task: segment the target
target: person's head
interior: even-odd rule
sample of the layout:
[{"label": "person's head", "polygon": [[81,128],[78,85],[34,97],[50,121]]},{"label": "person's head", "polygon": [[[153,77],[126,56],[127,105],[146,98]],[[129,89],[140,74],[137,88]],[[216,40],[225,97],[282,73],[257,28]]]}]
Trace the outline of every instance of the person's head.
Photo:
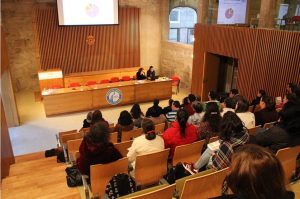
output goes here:
[{"label": "person's head", "polygon": [[196,96],[193,94],[189,94],[188,98],[191,104],[192,103],[195,101],[196,101]]},{"label": "person's head", "polygon": [[231,89],[229,95],[230,98],[234,97],[235,95],[239,94],[238,90],[236,89]]},{"label": "person's head", "polygon": [[293,93],[288,93],[284,96],[283,103],[284,104],[285,104],[289,101],[297,101],[297,98],[295,94]]},{"label": "person's head", "polygon": [[288,83],[287,88],[287,93],[294,93],[296,88],[297,88],[297,85],[293,83]]},{"label": "person's head", "polygon": [[173,99],[169,99],[168,103],[170,107],[171,106],[172,106],[174,100]]},{"label": "person's head", "polygon": [[154,70],[153,66],[150,66],[149,68],[149,72],[150,70],[151,72]]},{"label": "person's head", "polygon": [[138,71],[138,73],[141,73],[144,69],[143,68],[139,68]]},{"label": "person's head", "polygon": [[134,104],[131,109],[130,112],[133,118],[136,119],[140,118],[142,114],[142,112],[139,104]]},{"label": "person's head", "polygon": [[89,133],[85,135],[86,138],[89,143],[92,143],[97,145],[102,144],[106,145],[105,144],[109,143],[109,130],[105,124],[101,123],[97,123],[91,127]]},{"label": "person's head", "polygon": [[144,133],[147,140],[152,140],[156,138],[155,127],[153,121],[147,118],[144,118],[142,121],[141,127],[142,125],[143,133]]},{"label": "person's head", "polygon": [[265,109],[269,111],[271,111],[275,110],[275,102],[273,98],[269,96],[265,96],[263,97],[262,97],[259,105],[261,109]]},{"label": "person's head", "polygon": [[185,97],[183,100],[183,105],[189,105],[190,102],[188,97]]},{"label": "person's head", "polygon": [[159,99],[154,99],[153,102],[153,106],[157,107],[159,104]]},{"label": "person's head", "polygon": [[95,124],[103,119],[102,114],[100,110],[95,110],[92,115],[92,119],[91,124]]},{"label": "person's head", "polygon": [[266,92],[267,91],[260,89],[257,94],[257,97],[262,97],[266,96]]},{"label": "person's head", "polygon": [[133,123],[132,117],[130,113],[126,110],[125,110],[121,112],[118,120],[118,123],[123,126],[127,126]]},{"label": "person's head", "polygon": [[299,100],[295,99],[296,100],[291,100],[286,103],[283,107],[279,114],[280,118],[280,123],[278,124],[290,134],[290,135],[295,136],[300,136],[298,133],[300,132],[300,104]]},{"label": "person's head", "polygon": [[89,112],[86,117],[86,121],[89,123],[93,122],[92,121],[93,112],[92,114],[92,112]]},{"label": "person's head", "polygon": [[227,112],[226,112],[221,120],[220,125],[220,139],[225,140],[230,140],[231,137],[235,137],[236,135],[240,135],[245,132],[244,131],[245,128],[242,121],[241,120],[234,112],[229,111]]},{"label": "person's head", "polygon": [[203,107],[202,107],[201,103],[197,102],[198,103],[193,104],[193,106],[192,106],[196,113],[201,113],[203,111]]},{"label": "person's head", "polygon": [[237,113],[241,113],[248,112],[249,108],[249,102],[244,98],[242,98],[238,100],[236,104],[236,107],[235,112]]},{"label": "person's head", "polygon": [[208,96],[209,100],[211,101],[212,100],[216,100],[217,96],[217,93],[214,91],[209,91]]},{"label": "person's head", "polygon": [[178,110],[180,108],[180,104],[179,101],[175,100],[174,102],[173,100],[172,106],[172,110]]},{"label": "person's head", "polygon": [[229,98],[229,97],[225,99],[224,102],[225,107],[228,108],[235,109],[236,103],[236,102],[234,98]]},{"label": "person's head", "polygon": [[180,128],[180,135],[183,137],[185,137],[186,133],[185,130],[187,121],[189,116],[188,113],[185,109],[179,109],[177,113],[177,118],[176,118],[179,124]]},{"label": "person's head", "polygon": [[283,199],[286,191],[284,179],[284,174],[283,169],[281,164],[274,154],[270,152],[266,149],[262,147],[255,145],[249,145],[240,146],[232,156],[232,161],[229,172],[226,179],[228,186],[234,194],[239,194],[245,196],[245,198],[258,199],[272,199]]},{"label": "person's head", "polygon": [[217,132],[219,131],[219,127],[221,119],[219,108],[217,104],[218,103],[212,102],[208,102],[206,105],[206,110],[203,119],[204,122],[208,122],[213,132]]}]

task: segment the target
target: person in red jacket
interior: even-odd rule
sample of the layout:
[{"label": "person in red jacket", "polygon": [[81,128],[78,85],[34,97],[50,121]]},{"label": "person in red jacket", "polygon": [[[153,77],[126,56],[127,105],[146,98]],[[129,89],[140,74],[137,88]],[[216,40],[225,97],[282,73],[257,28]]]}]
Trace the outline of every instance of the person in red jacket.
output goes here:
[{"label": "person in red jacket", "polygon": [[191,125],[187,122],[189,116],[187,111],[184,109],[180,109],[179,111],[178,109],[176,121],[172,123],[170,128],[169,128],[163,133],[163,137],[165,145],[165,148],[170,148],[169,160],[170,159],[172,159],[174,154],[175,148],[177,146],[178,146],[195,142],[197,139],[197,131],[195,126]]},{"label": "person in red jacket", "polygon": [[90,166],[96,164],[104,164],[112,162],[122,158],[122,156],[119,151],[115,148],[113,144],[109,142],[109,131],[105,124],[103,123],[96,123],[96,124],[92,126],[89,133],[84,137],[79,149],[80,155],[78,159],[77,160],[77,166],[79,170],[82,174],[90,176]]}]

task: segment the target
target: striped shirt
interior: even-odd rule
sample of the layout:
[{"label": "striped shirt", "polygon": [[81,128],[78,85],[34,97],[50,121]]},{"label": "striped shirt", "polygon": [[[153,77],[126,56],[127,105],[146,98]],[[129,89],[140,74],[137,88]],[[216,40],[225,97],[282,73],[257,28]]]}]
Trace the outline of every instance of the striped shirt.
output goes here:
[{"label": "striped shirt", "polygon": [[174,122],[176,120],[177,110],[173,110],[171,111],[166,114],[166,119],[167,117],[168,122]]}]

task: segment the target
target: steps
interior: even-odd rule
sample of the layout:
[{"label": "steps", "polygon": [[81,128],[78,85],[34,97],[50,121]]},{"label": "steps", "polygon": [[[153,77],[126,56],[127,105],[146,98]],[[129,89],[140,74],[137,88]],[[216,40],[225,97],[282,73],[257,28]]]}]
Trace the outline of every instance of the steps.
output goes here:
[{"label": "steps", "polygon": [[10,167],[10,175],[2,181],[2,197],[6,199],[25,198],[35,199],[36,198],[51,199],[64,198],[81,199],[79,192],[77,188],[70,188],[67,186],[66,179],[65,168],[68,166],[65,164],[56,162],[56,157],[45,158],[41,157],[34,159],[34,155],[30,154],[27,159],[29,160],[26,162],[26,156],[24,156],[20,159],[16,158],[16,163]]}]

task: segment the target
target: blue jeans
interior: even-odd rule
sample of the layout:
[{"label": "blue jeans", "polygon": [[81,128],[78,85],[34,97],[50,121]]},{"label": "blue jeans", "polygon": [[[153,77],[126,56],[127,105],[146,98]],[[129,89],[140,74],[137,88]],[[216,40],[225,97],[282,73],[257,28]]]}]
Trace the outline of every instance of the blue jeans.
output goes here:
[{"label": "blue jeans", "polygon": [[212,164],[212,160],[211,160],[213,152],[213,151],[208,148],[207,148],[201,156],[197,161],[198,162],[194,163],[194,168],[198,170],[204,166],[209,164],[210,165]]}]

